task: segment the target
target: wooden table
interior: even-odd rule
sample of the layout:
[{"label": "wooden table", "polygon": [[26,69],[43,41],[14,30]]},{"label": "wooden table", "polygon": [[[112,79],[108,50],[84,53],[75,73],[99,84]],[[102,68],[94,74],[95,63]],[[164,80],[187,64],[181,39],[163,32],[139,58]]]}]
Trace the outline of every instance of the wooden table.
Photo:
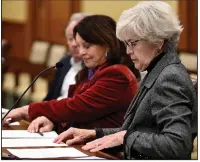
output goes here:
[{"label": "wooden table", "polygon": [[[95,156],[107,159],[111,159],[115,160],[120,159],[122,158],[120,154],[118,153],[112,153],[112,154],[100,151],[95,153],[92,153],[88,151],[85,151],[81,149],[82,145],[74,145],[69,147],[71,147],[72,147],[88,155],[88,157],[93,156]],[[26,130],[29,124],[29,123],[25,121],[21,121],[20,124],[21,125],[11,126],[4,126],[3,125],[2,130]],[[8,147],[11,148],[23,149],[26,148],[53,148],[57,147],[62,148],[68,147],[69,146],[54,146],[50,147]],[[4,156],[10,154],[7,150],[7,148],[3,147],[2,148],[2,159],[4,159]],[[74,159],[71,157],[64,157],[60,158],[43,158],[46,159],[51,159],[55,160],[64,159]],[[18,158],[16,157],[12,157],[13,159]],[[24,157],[23,159],[25,159]],[[28,159],[27,157],[26,159]]]}]

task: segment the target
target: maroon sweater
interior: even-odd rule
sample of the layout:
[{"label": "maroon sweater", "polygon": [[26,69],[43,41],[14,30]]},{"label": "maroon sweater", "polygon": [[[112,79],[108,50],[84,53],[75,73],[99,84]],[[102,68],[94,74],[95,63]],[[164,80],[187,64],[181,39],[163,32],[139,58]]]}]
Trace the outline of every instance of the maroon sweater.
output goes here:
[{"label": "maroon sweater", "polygon": [[30,104],[29,109],[29,115],[31,120],[32,120],[40,116],[45,116],[52,121],[55,125],[60,126],[62,122],[66,122],[73,123],[73,127],[86,128],[102,127],[111,128],[118,127],[122,125],[124,115],[131,101],[135,95],[138,89],[138,83],[136,78],[130,70],[124,65],[119,64],[110,66],[104,64],[97,69],[95,73],[90,80],[85,83],[80,84],[71,86],[69,90],[69,96],[73,96],[58,101],[56,100],[46,101],[38,103],[34,103]]}]

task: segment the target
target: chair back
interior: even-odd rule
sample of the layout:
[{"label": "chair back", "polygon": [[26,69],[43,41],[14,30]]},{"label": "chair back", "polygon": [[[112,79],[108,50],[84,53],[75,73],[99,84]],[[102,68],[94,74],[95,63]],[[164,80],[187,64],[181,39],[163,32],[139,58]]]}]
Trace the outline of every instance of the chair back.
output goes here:
[{"label": "chair back", "polygon": [[3,91],[13,93],[14,91],[14,89],[16,85],[16,77],[14,73],[12,72],[8,72],[4,74],[4,77],[2,87]]},{"label": "chair back", "polygon": [[53,66],[59,61],[60,61],[61,58],[64,57],[64,56],[66,52],[66,47],[63,45],[53,44],[55,45],[52,45],[49,51],[49,56],[47,62],[47,67],[49,67]]},{"label": "chair back", "polygon": [[29,61],[32,63],[37,64],[45,64],[47,58],[47,54],[50,46],[50,43],[42,41],[35,41],[32,46],[31,51],[31,53],[29,57]]},{"label": "chair back", "polygon": [[33,87],[34,91],[31,96],[31,101],[34,102],[38,102],[42,101],[45,97],[48,91],[48,80],[41,77],[40,79],[39,77],[36,83],[35,81],[34,88]]},{"label": "chair back", "polygon": [[[26,89],[31,83],[31,75],[29,73],[25,73],[23,72],[19,74],[18,79],[18,85],[15,90],[15,94],[18,96],[20,96]],[[31,89],[30,89],[26,92],[25,97],[30,97],[31,91]]]},{"label": "chair back", "polygon": [[191,155],[191,159],[193,160],[197,160],[197,143],[198,145],[197,141],[197,137],[196,136],[193,142],[193,149]]},{"label": "chair back", "polygon": [[195,78],[196,80],[197,76],[197,54],[193,53],[181,52],[179,53],[179,57],[183,65],[185,66],[189,73],[191,77],[191,78]]}]

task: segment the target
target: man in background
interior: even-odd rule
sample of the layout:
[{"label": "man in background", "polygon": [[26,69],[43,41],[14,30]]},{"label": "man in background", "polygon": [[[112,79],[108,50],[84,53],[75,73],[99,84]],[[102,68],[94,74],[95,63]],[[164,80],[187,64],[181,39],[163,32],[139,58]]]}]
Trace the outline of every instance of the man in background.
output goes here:
[{"label": "man in background", "polygon": [[60,100],[60,99],[68,97],[68,93],[69,85],[75,84],[75,77],[78,72],[78,71],[82,69],[82,62],[78,52],[77,45],[74,39],[73,34],[73,30],[80,20],[87,16],[87,14],[83,13],[73,13],[71,17],[67,26],[65,30],[65,35],[67,40],[67,44],[69,49],[69,53],[60,60],[64,65],[63,68],[57,70],[55,74],[55,76],[51,85],[48,91],[48,93],[47,95],[44,99],[44,101],[53,100],[51,99],[56,99]]}]

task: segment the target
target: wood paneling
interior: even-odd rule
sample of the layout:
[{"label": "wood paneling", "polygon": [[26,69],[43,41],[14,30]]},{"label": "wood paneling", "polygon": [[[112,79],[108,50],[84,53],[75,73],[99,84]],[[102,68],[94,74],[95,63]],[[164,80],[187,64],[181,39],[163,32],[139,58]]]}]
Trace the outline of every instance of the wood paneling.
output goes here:
[{"label": "wood paneling", "polygon": [[26,24],[22,23],[12,22],[7,21],[3,21],[2,24],[2,38],[5,39],[6,39],[11,43],[12,47],[10,51],[10,55],[13,56],[15,56],[19,58],[20,58],[24,59],[22,58],[26,57],[25,54],[25,40],[26,34],[25,32]]},{"label": "wood paneling", "polygon": [[188,24],[190,28],[190,29],[188,33],[188,37],[189,43],[188,41],[189,52],[197,53],[197,38],[198,34],[197,27],[198,25],[197,20],[198,22],[197,11],[198,7],[197,2],[196,0],[191,0],[189,1],[188,2],[188,10],[189,10],[188,12],[190,13],[190,17],[188,19]]},{"label": "wood paneling", "polygon": [[22,22],[8,21],[2,21],[2,38],[7,39],[12,44],[12,48],[10,52],[12,57],[13,56],[27,60],[29,56],[31,48],[32,42],[35,40],[42,40],[47,41],[51,43],[56,43],[65,45],[66,43],[64,30],[72,13],[80,11],[79,0],[28,0],[28,16],[26,21],[21,23]]},{"label": "wood paneling", "polygon": [[178,47],[179,51],[189,52],[193,53],[197,53],[197,16],[197,0],[182,0],[184,1],[179,1],[179,15],[181,22],[184,28],[182,33],[181,34],[179,45]]},{"label": "wood paneling", "polygon": [[60,44],[65,44],[66,40],[65,35],[65,31],[64,33],[67,24],[69,20],[70,14],[72,13],[71,6],[71,1],[56,1],[52,0],[50,1],[49,2],[49,13],[50,11],[49,20],[49,40],[50,42],[54,42]]},{"label": "wood paneling", "polygon": [[80,12],[80,0],[74,0],[69,2],[72,4],[70,5],[73,12],[73,13]]},{"label": "wood paneling", "polygon": [[41,40],[48,40],[49,28],[49,20],[48,18],[50,13],[49,10],[49,5],[48,0],[34,0],[36,1],[32,1],[33,6],[32,6],[34,13],[32,15],[34,18],[35,24],[32,25],[35,25],[35,38]]},{"label": "wood paneling", "polygon": [[51,42],[52,43],[62,44],[66,44],[65,33],[65,28],[67,24],[72,13],[76,12],[79,8],[78,2],[77,0],[71,1],[73,0],[56,0],[58,1],[52,0],[34,0],[36,1],[31,1],[32,5],[31,5],[34,10],[33,15],[32,15],[35,22],[34,26],[35,30],[35,39],[37,39]]},{"label": "wood paneling", "polygon": [[179,0],[179,17],[181,21],[181,25],[183,26],[183,30],[180,37],[179,48],[178,46],[179,50],[185,51],[187,50],[188,38],[187,40],[188,27],[187,22],[188,18],[188,14],[187,12],[188,10],[187,1],[182,1],[180,2]]}]

